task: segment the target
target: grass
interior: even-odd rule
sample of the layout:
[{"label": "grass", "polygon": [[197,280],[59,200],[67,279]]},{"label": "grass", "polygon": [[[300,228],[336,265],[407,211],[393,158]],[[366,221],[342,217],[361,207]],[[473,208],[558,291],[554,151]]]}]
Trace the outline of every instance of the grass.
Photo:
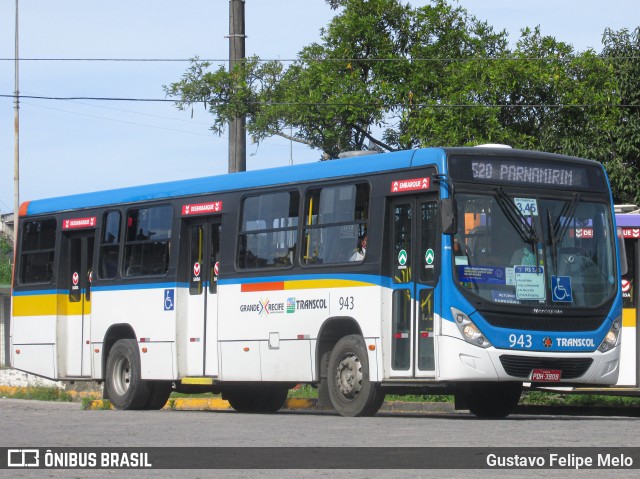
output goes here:
[{"label": "grass", "polygon": [[74,396],[63,390],[55,387],[41,386],[31,386],[18,388],[0,387],[0,393],[3,397],[7,397],[15,399],[22,399],[48,401],[73,402]]}]

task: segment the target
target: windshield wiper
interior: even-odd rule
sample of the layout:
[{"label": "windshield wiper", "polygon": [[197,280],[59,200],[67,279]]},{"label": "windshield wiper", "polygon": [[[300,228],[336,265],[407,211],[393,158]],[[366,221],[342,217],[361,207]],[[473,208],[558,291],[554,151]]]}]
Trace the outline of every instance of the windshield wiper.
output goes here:
[{"label": "windshield wiper", "polygon": [[552,248],[552,255],[554,272],[557,274],[557,259],[558,255],[557,250],[557,245],[563,241],[569,227],[575,216],[575,214],[580,198],[579,194],[575,192],[570,202],[565,203],[553,226],[551,225],[552,221],[551,213],[547,208],[547,222],[549,241]]},{"label": "windshield wiper", "polygon": [[496,200],[498,204],[511,224],[518,233],[524,242],[531,244],[533,250],[535,255],[535,264],[537,269],[539,263],[539,252],[537,246],[539,239],[535,226],[535,220],[531,214],[531,225],[528,221],[527,218],[500,186],[494,189],[496,193]]},{"label": "windshield wiper", "polygon": [[539,240],[535,227],[533,217],[530,225],[525,216],[504,191],[501,187],[495,188],[497,202],[500,207],[509,221],[516,230],[525,243],[529,243],[534,246]]}]

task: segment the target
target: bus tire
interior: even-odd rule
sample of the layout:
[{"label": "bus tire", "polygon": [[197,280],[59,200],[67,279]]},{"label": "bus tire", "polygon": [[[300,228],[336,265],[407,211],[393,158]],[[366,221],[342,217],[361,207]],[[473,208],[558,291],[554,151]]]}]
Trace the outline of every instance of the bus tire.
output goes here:
[{"label": "bus tire", "polygon": [[147,381],[149,385],[150,395],[144,409],[149,410],[158,410],[163,408],[167,402],[172,390],[172,381]]},{"label": "bus tire", "polygon": [[329,395],[333,407],[340,415],[350,417],[375,415],[384,402],[385,395],[379,384],[370,382],[368,355],[363,338],[358,335],[349,335],[340,339],[333,348],[329,360],[329,367],[327,376]]},{"label": "bus tire", "polygon": [[133,339],[121,339],[114,344],[109,353],[106,370],[105,387],[107,397],[115,408],[123,410],[135,410],[144,409],[149,400],[150,390],[148,382],[141,379],[141,365],[137,342]]},{"label": "bus tire", "polygon": [[283,407],[287,399],[288,391],[288,387],[273,386],[265,387],[254,388],[238,389],[225,394],[226,399],[235,411],[245,413],[275,413]]},{"label": "bus tire", "polygon": [[516,382],[479,382],[477,383],[467,383],[461,386],[457,392],[470,411],[479,418],[503,418],[509,415],[515,408],[518,404],[522,390],[522,383]]}]

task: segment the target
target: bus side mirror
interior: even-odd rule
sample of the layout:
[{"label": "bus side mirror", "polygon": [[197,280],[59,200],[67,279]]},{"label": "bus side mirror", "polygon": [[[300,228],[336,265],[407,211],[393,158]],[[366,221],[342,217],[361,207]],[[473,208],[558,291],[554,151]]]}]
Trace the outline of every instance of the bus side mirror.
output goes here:
[{"label": "bus side mirror", "polygon": [[456,201],[452,198],[446,198],[441,200],[440,208],[441,216],[441,225],[443,234],[451,235],[455,234],[457,229],[456,220]]},{"label": "bus side mirror", "polygon": [[621,271],[621,275],[626,275],[628,272],[628,263],[626,253],[624,238],[622,228],[618,227],[617,230],[617,236],[619,256],[620,267]]}]

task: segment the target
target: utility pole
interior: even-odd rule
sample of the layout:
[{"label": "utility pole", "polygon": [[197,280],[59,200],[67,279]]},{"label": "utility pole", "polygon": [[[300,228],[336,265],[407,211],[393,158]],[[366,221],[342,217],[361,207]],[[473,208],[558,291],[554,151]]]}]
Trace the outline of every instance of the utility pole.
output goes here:
[{"label": "utility pole", "polygon": [[[243,66],[245,58],[245,0],[229,0],[229,71],[232,72],[237,65]],[[229,160],[228,169],[229,173],[242,171],[246,170],[246,118],[237,116],[231,120],[229,127]]]},{"label": "utility pole", "polygon": [[13,213],[14,221],[14,236],[18,229],[18,217],[20,204],[19,201],[19,55],[18,38],[19,40],[18,29],[19,7],[18,0],[16,0],[15,23],[15,78],[14,109],[14,209]]}]

